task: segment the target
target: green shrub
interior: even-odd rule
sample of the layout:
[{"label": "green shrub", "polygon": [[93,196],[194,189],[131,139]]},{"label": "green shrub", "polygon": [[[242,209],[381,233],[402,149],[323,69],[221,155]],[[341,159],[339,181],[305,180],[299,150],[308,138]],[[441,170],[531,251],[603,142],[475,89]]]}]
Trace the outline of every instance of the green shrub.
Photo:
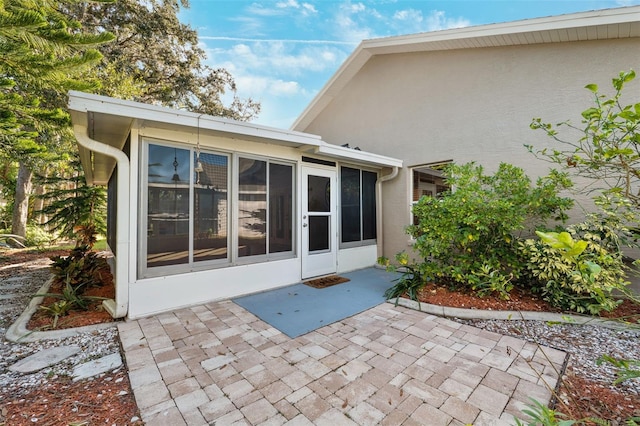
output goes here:
[{"label": "green shrub", "polygon": [[424,261],[416,267],[420,275],[425,279],[451,283],[455,286],[470,287],[482,294],[496,293],[504,298],[508,298],[508,294],[524,266],[519,255],[516,241],[520,233],[531,233],[534,228],[550,219],[565,219],[564,211],[572,206],[572,200],[558,196],[558,192],[571,186],[567,175],[553,171],[547,176],[539,179],[534,187],[521,168],[503,162],[493,176],[485,175],[482,167],[473,163],[462,165],[450,165],[444,171],[447,184],[456,190],[447,192],[438,197],[422,197],[412,211],[418,220],[417,225],[408,226],[408,232],[415,240],[413,248]]},{"label": "green shrub", "polygon": [[599,243],[597,238],[574,240],[570,233],[577,234],[576,228],[584,231],[590,228],[589,224],[583,223],[567,229],[572,232],[550,233],[538,233],[540,240],[528,239],[520,243],[520,249],[529,274],[532,290],[541,293],[544,300],[559,308],[583,313],[598,314],[601,310],[612,311],[619,303],[612,296],[613,289],[624,291],[627,285],[625,267],[621,252],[610,252]]},{"label": "green shrub", "polygon": [[409,258],[407,254],[403,252],[396,255],[396,261],[399,266],[399,268],[391,264],[387,258],[382,257],[378,259],[378,263],[386,267],[388,271],[394,272],[400,269],[402,275],[395,280],[396,284],[387,290],[384,294],[385,299],[396,299],[396,306],[399,298],[406,294],[411,300],[418,301],[418,292],[426,283],[420,271],[419,266],[409,262]]},{"label": "green shrub", "polygon": [[90,251],[88,246],[84,245],[73,248],[68,256],[55,256],[50,258],[53,262],[51,269],[56,280],[67,283],[73,287],[88,286],[100,284],[98,272],[103,265],[104,259],[99,258],[95,252]]},{"label": "green shrub", "polygon": [[38,225],[27,225],[25,245],[29,247],[34,247],[41,248],[52,244],[56,240],[56,236]]},{"label": "green shrub", "polygon": [[87,310],[89,306],[90,301],[95,300],[104,300],[104,297],[82,295],[82,293],[87,284],[72,285],[70,281],[66,281],[61,293],[51,293],[37,294],[31,297],[51,297],[59,300],[49,305],[39,307],[53,317],[53,328],[57,328],[58,318],[66,315],[73,309]]}]

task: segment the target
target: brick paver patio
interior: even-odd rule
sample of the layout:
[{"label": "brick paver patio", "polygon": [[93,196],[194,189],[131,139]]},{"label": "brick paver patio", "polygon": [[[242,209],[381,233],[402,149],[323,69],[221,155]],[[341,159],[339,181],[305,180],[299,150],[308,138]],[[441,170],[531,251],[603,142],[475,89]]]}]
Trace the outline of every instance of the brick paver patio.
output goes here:
[{"label": "brick paver patio", "polygon": [[511,425],[532,397],[547,404],[565,359],[565,353],[416,311],[386,303],[294,339],[289,338],[231,301],[221,301],[119,324],[119,329],[133,390],[143,419],[148,425],[206,425],[210,424],[321,425]]}]

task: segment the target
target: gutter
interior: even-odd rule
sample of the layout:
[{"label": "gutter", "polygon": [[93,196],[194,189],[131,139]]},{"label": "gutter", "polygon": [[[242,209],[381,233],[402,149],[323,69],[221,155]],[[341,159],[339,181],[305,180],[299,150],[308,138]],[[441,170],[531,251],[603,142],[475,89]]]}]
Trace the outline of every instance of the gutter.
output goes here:
[{"label": "gutter", "polygon": [[117,254],[114,267],[115,299],[105,300],[102,306],[115,318],[122,318],[127,315],[128,305],[128,271],[127,264],[129,257],[129,183],[130,166],[129,161],[124,152],[111,146],[90,138],[87,126],[73,124],[74,134],[79,144],[88,150],[109,156],[115,159],[117,164],[117,201],[116,252]]},{"label": "gutter", "polygon": [[382,176],[376,180],[376,215],[377,219],[376,224],[376,231],[377,259],[383,255],[383,220],[382,197],[382,183],[389,181],[396,178],[399,173],[399,167],[394,166],[391,173],[387,175]]}]

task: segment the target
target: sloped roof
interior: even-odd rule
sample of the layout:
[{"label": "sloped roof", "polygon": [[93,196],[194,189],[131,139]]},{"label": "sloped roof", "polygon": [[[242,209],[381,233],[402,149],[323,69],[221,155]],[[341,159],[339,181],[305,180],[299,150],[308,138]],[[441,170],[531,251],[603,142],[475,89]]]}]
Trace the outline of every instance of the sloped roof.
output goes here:
[{"label": "sloped roof", "polygon": [[373,56],[380,55],[461,49],[468,49],[566,42],[630,38],[640,37],[640,6],[634,6],[569,14],[509,22],[460,28],[407,35],[366,40],[362,41],[291,126],[292,130],[304,131],[309,125],[334,98],[356,75]]},{"label": "sloped roof", "polygon": [[[389,157],[328,144],[316,135],[216,117],[175,109],[80,92],[70,91],[68,107],[74,125],[79,125],[86,129],[89,137],[103,144],[122,150],[126,143],[132,126],[135,120],[140,120],[148,125],[163,128],[176,125],[192,135],[194,145],[198,129],[206,130],[212,134],[249,141],[288,146],[299,150],[304,153],[313,153],[346,161],[383,167],[400,167],[403,161]],[[88,184],[106,184],[114,170],[116,162],[114,158],[91,150],[79,145],[80,157]]]}]

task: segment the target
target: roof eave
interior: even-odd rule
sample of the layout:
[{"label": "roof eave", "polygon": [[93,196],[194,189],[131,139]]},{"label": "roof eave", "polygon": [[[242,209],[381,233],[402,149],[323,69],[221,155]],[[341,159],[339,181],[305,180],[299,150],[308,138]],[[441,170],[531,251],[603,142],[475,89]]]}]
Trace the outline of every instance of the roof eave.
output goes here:
[{"label": "roof eave", "polygon": [[[504,37],[510,35],[537,34],[536,40],[547,40],[548,43],[580,40],[568,40],[563,37],[548,37],[550,33],[554,34],[572,29],[582,29],[609,26],[629,26],[627,37],[640,37],[640,6],[631,6],[524,20],[459,28],[423,33],[366,40],[360,43],[338,70],[328,81],[294,122],[290,129],[303,132],[320,113],[374,55],[379,55],[465,48],[460,45],[461,40],[471,42],[473,48],[509,46],[524,44],[517,41],[517,37]],[[613,32],[598,31],[597,40],[622,38]],[[586,35],[584,41],[593,39]],[[631,23],[639,24],[632,27]],[[586,34],[589,31],[579,31]],[[543,37],[543,32],[547,37]]]}]

